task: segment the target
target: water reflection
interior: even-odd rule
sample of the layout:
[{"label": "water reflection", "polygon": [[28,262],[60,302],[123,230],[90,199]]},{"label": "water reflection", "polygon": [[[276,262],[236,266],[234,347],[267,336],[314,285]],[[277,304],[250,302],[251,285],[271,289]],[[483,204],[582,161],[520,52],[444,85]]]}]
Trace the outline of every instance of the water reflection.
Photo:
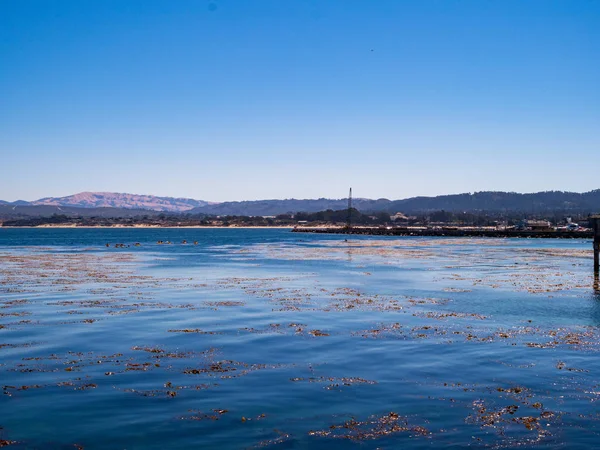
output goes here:
[{"label": "water reflection", "polygon": [[591,312],[591,318],[595,327],[600,327],[600,278],[598,273],[595,272],[593,282],[593,290],[591,298],[592,304],[590,314]]},{"label": "water reflection", "polygon": [[352,246],[348,239],[346,239],[343,241],[347,244],[346,253],[348,262],[352,263]]},{"label": "water reflection", "polygon": [[[474,435],[480,447],[557,446],[583,448],[600,436],[597,408],[600,338],[600,280],[589,272],[587,242],[566,249],[554,241],[403,239],[328,239],[307,234],[301,244],[292,233],[273,230],[134,230],[89,230],[94,239],[70,249],[68,230],[54,230],[60,240],[34,241],[31,233],[51,233],[45,230],[20,230],[19,242],[55,245],[14,249],[0,243],[0,342],[2,386],[6,386],[0,400],[0,448],[4,438],[24,441],[20,448],[47,448],[78,444],[102,449],[119,440],[122,447],[157,449],[168,447],[194,448],[200,434],[207,447],[235,448],[262,447],[381,447],[472,446]],[[178,242],[198,240],[199,247],[179,245],[155,245],[157,240]],[[114,248],[114,242],[142,242],[140,250]],[[73,410],[79,414],[77,424],[70,420]]]}]

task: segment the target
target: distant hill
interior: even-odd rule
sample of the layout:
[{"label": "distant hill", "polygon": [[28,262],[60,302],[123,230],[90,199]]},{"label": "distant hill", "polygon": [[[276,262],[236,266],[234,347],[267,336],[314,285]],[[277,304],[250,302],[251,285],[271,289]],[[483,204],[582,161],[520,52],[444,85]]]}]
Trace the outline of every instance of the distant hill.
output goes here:
[{"label": "distant hill", "polygon": [[69,206],[85,208],[91,208],[108,207],[130,209],[144,209],[157,211],[180,212],[190,210],[196,207],[208,205],[208,202],[186,198],[159,197],[150,195],[143,195],[120,193],[98,192],[83,192],[78,194],[62,197],[49,197],[30,202],[29,205],[42,205]]},{"label": "distant hill", "polygon": [[[216,203],[190,199],[114,193],[85,192],[71,196],[56,198],[50,197],[31,202],[18,201],[10,203],[0,201],[0,211],[6,214],[18,212],[30,216],[36,213],[43,214],[63,214],[71,208],[83,217],[89,217],[90,212],[100,216],[120,214],[124,217],[131,217],[129,210],[135,210],[134,215],[147,214],[158,211],[168,213],[200,214],[205,215],[273,216],[281,214],[303,212],[311,213],[328,210],[339,210],[347,208],[347,199],[298,199],[243,201]],[[558,212],[567,214],[600,212],[600,188],[589,192],[581,193],[552,191],[524,194],[509,192],[497,192],[489,191],[429,197],[416,197],[399,200],[355,198],[352,206],[364,213],[379,212],[383,211],[391,213],[400,212],[410,214],[444,210],[450,212],[520,212],[527,214]],[[36,209],[32,207],[52,207],[55,209]],[[82,211],[86,209],[95,211]]]},{"label": "distant hill", "polygon": [[[193,214],[200,213],[210,215],[241,215],[264,216],[301,212],[315,212],[327,210],[327,209],[336,210],[347,208],[348,199],[322,199],[309,199],[301,200],[297,199],[226,202],[208,205],[192,209],[188,213]],[[377,210],[385,210],[392,201],[385,199],[374,200],[366,199],[354,199],[353,206],[360,210],[366,211]]]},{"label": "distant hill", "polygon": [[22,206],[6,204],[0,204],[0,220],[41,217],[49,217],[53,215],[63,215],[71,217],[101,217],[105,218],[146,216],[153,217],[162,213],[158,211],[140,210],[124,208],[113,208],[109,207],[95,208],[84,208],[63,206],[43,205],[30,205]]},{"label": "distant hill", "polygon": [[28,205],[31,203],[23,200],[18,200],[13,202],[9,202],[1,200],[0,201],[0,205],[10,205],[15,206],[24,205]]},{"label": "distant hill", "polygon": [[489,191],[432,197],[417,197],[391,202],[386,211],[424,212],[437,210],[475,212],[479,211],[502,212],[508,211],[530,213],[540,213],[552,211],[559,211],[583,213],[596,211],[600,211],[600,188],[586,193],[580,193],[557,191],[549,191],[525,194],[506,192],[497,192]]},{"label": "distant hill", "polygon": [[[539,213],[551,211],[561,211],[577,213],[600,211],[600,189],[583,193],[551,191],[526,194],[503,192],[481,192],[429,197],[416,197],[393,201],[386,199],[371,200],[367,199],[354,199],[353,206],[361,212],[375,212],[379,211],[413,213],[444,210],[451,212],[463,211],[468,212],[486,211],[491,212],[516,211],[526,213]],[[274,215],[299,212],[316,212],[329,209],[339,210],[347,207],[347,199],[328,199],[304,200],[288,199],[286,200],[270,200],[231,202],[207,205],[191,209],[189,213],[201,213],[211,215]]]}]

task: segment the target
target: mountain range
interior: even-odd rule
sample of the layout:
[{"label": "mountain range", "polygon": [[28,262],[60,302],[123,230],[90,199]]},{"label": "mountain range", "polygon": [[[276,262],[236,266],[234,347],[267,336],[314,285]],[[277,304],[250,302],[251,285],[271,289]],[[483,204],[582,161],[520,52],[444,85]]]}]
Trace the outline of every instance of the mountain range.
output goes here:
[{"label": "mountain range", "polygon": [[[401,212],[408,213],[418,213],[443,210],[451,212],[476,212],[480,211],[495,212],[517,211],[529,214],[553,211],[584,213],[600,211],[600,189],[584,193],[550,191],[527,194],[508,192],[491,192],[491,191],[427,197],[416,197],[398,200],[379,199],[375,200],[358,198],[353,200],[353,207],[362,212],[376,212],[383,211],[391,213]],[[199,213],[211,215],[257,215],[262,216],[298,212],[316,212],[328,209],[338,210],[347,208],[347,199],[334,200],[330,199],[304,200],[287,199],[289,200],[268,200],[233,202],[226,202],[201,206],[187,212],[192,213]]]},{"label": "mountain range", "polygon": [[204,206],[209,205],[209,202],[185,198],[161,197],[149,195],[142,195],[122,193],[98,192],[82,192],[80,193],[63,197],[47,197],[37,200],[29,202],[21,200],[11,203],[0,200],[0,205],[27,206],[49,205],[54,206],[63,206],[85,208],[106,208],[143,209],[156,211],[181,212]]},{"label": "mountain range", "polygon": [[[112,214],[129,217],[133,215],[151,215],[157,212],[211,215],[271,216],[281,214],[301,212],[316,212],[329,209],[338,210],[347,208],[347,199],[299,199],[240,201],[218,203],[186,198],[158,197],[157,196],[99,192],[84,192],[64,197],[49,197],[30,202],[23,201],[11,202],[0,201],[0,214],[4,216],[21,215],[25,216],[53,214],[76,214],[78,210],[83,216]],[[524,194],[511,192],[497,192],[489,191],[429,197],[416,197],[399,200],[355,198],[352,206],[363,212],[394,212],[415,213],[444,210],[450,212],[505,212],[542,213],[551,211],[569,213],[588,213],[600,211],[600,189],[582,193],[551,191]]]}]

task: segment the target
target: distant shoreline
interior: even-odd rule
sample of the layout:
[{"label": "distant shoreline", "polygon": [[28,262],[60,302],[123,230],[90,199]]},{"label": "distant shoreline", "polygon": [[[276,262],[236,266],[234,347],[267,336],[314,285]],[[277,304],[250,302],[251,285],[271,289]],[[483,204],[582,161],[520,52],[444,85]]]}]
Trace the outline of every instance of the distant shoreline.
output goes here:
[{"label": "distant shoreline", "polygon": [[41,225],[39,226],[0,226],[0,229],[74,229],[146,229],[204,229],[202,228],[211,229],[248,229],[252,228],[261,229],[292,229],[295,227],[289,226],[208,226],[199,226],[195,225],[191,226],[164,226],[146,225],[124,226],[119,225],[115,226],[87,226],[65,225]]},{"label": "distant shoreline", "polygon": [[456,228],[452,227],[436,229],[430,228],[427,229],[403,227],[393,228],[369,227],[356,227],[352,228],[340,227],[308,227],[304,228],[294,228],[291,232],[300,233],[335,234],[342,235],[398,236],[449,237],[515,238],[548,238],[571,239],[586,239],[593,238],[593,230],[577,231],[538,230],[492,229],[464,228]]}]

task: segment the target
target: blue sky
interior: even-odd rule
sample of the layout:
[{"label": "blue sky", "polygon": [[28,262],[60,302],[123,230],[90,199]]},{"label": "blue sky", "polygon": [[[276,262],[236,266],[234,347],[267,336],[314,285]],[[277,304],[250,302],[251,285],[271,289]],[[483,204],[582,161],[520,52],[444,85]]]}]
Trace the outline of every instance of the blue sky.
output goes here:
[{"label": "blue sky", "polygon": [[356,196],[397,198],[488,190],[531,192],[550,189],[584,191],[600,187],[600,0],[211,0],[178,1],[128,0],[1,0],[0,11],[0,199],[13,200],[66,195],[82,191],[109,191],[189,197],[215,201],[272,198],[344,197],[351,185]]}]

